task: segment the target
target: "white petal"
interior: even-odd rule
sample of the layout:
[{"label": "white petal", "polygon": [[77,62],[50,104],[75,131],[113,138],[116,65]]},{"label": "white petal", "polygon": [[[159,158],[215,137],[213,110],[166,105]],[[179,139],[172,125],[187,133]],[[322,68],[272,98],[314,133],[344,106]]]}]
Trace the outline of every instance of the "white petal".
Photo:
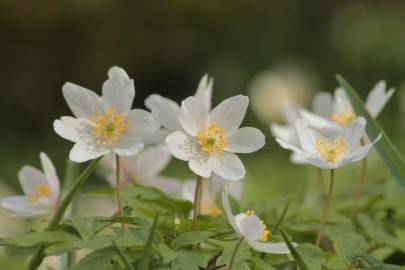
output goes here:
[{"label": "white petal", "polygon": [[54,129],[57,134],[63,138],[73,142],[83,142],[81,143],[87,142],[92,139],[91,132],[92,127],[91,122],[87,119],[76,119],[72,117],[61,117],[60,120],[54,120]]},{"label": "white petal", "polygon": [[282,107],[282,111],[286,122],[288,126],[294,126],[295,120],[301,118],[299,113],[302,109],[300,106],[295,103],[291,101],[288,101],[284,103]]},{"label": "white petal", "polygon": [[186,132],[191,135],[194,136],[203,128],[207,125],[208,115],[208,110],[194,97],[189,97],[183,101],[181,106],[178,112],[177,117],[181,125]]},{"label": "white petal", "polygon": [[193,180],[186,180],[183,184],[181,189],[181,193],[180,195],[182,199],[192,202],[194,201],[195,190],[196,186],[196,182],[193,178]]},{"label": "white petal", "polygon": [[254,241],[249,241],[248,239],[248,243],[251,247],[260,252],[262,252],[274,254],[286,254],[290,253],[290,252],[286,243],[270,243]]},{"label": "white petal", "polygon": [[242,192],[243,192],[243,181],[230,181],[223,178],[215,174],[214,174],[210,180],[209,183],[209,191],[212,196],[215,197],[217,193],[222,192],[220,191],[226,190],[230,195],[238,200],[240,200]]},{"label": "white petal", "polygon": [[170,99],[161,96],[156,94],[152,94],[146,98],[145,102],[145,106],[152,112],[152,116],[155,117],[156,121],[164,127],[168,129],[173,131],[182,129],[181,128],[179,121],[177,118],[177,114],[179,107],[177,103]]},{"label": "white petal", "polygon": [[381,139],[382,135],[381,133],[373,142],[364,146],[361,146],[356,148],[352,151],[344,156],[339,162],[338,166],[341,167],[347,164],[348,163],[355,162],[362,159],[367,155],[374,145],[376,143]]},{"label": "white petal", "polygon": [[280,125],[275,123],[271,123],[270,130],[272,134],[275,138],[278,138],[293,145],[298,145],[299,143],[295,128],[294,126]]},{"label": "white petal", "polygon": [[395,92],[394,88],[389,89],[386,93],[386,85],[385,81],[379,81],[371,91],[368,96],[366,102],[366,106],[370,114],[375,118],[377,117]]},{"label": "white petal", "polygon": [[328,118],[331,116],[332,112],[332,96],[330,93],[324,92],[320,92],[315,95],[315,96],[313,100],[312,107],[313,108],[311,108],[314,113],[323,117]]},{"label": "white petal", "polygon": [[306,152],[312,154],[318,153],[318,152],[315,146],[315,142],[317,138],[321,137],[321,135],[316,132],[308,127],[308,122],[302,119],[298,119],[300,120],[296,120],[295,127],[296,125],[296,130],[299,140],[302,149]]},{"label": "white petal", "polygon": [[69,154],[69,158],[73,161],[79,163],[88,161],[108,154],[111,150],[107,148],[98,145],[92,144],[88,144],[76,143],[71,150]]},{"label": "white petal", "polygon": [[69,107],[74,115],[78,118],[90,118],[94,116],[99,112],[103,111],[103,107],[102,102],[99,96],[95,93],[83,87],[68,82],[63,85],[62,90],[65,99]]},{"label": "white petal", "polygon": [[303,119],[308,123],[311,128],[320,132],[324,134],[328,134],[340,132],[343,128],[344,127],[335,122],[327,118],[317,115],[306,110],[301,110],[300,113]]},{"label": "white petal", "polygon": [[248,97],[242,95],[238,95],[227,99],[222,102],[218,105],[211,111],[209,115],[209,119],[210,123],[216,123],[223,127],[228,134],[238,129],[242,122],[246,113],[249,101]]},{"label": "white petal", "polygon": [[25,218],[37,216],[42,215],[51,211],[52,207],[49,200],[42,198],[38,203],[32,204],[27,196],[13,196],[2,199],[1,203],[2,207],[12,212],[12,215],[16,217]]},{"label": "white petal", "polygon": [[343,133],[346,140],[346,147],[348,152],[352,150],[355,147],[359,145],[361,138],[365,135],[365,131],[366,121],[363,117],[358,117],[353,121],[345,128]]},{"label": "white petal", "polygon": [[201,78],[198,87],[194,96],[199,100],[199,102],[203,104],[208,111],[211,110],[213,82],[213,79],[211,78],[206,74]]},{"label": "white petal", "polygon": [[241,231],[241,233],[246,239],[254,241],[260,240],[261,237],[263,233],[264,229],[260,219],[255,215],[247,215],[240,223],[239,227]]},{"label": "white petal", "polygon": [[53,198],[56,200],[59,198],[60,192],[60,186],[59,179],[57,175],[56,170],[53,164],[47,155],[43,152],[41,152],[40,155],[41,164],[43,169],[43,171],[48,181],[52,191]]},{"label": "white petal", "polygon": [[161,145],[156,146],[152,146],[145,149],[137,155],[134,159],[133,169],[137,174],[139,176],[143,178],[151,178],[159,175],[167,166],[169,162],[171,157],[170,153],[166,147]]},{"label": "white petal", "polygon": [[18,178],[21,186],[25,194],[31,194],[36,192],[35,187],[40,184],[48,184],[48,182],[46,176],[39,170],[31,166],[23,166],[20,170],[18,174]]},{"label": "white petal", "polygon": [[197,148],[195,140],[191,137],[187,135],[180,131],[177,131],[167,136],[165,142],[168,149],[173,156],[177,158],[182,160],[187,161],[192,157],[197,150]]},{"label": "white petal", "polygon": [[114,147],[114,152],[118,155],[122,157],[126,157],[135,155],[142,151],[144,147],[144,143],[137,140],[133,140],[127,136],[127,140],[120,140]]},{"label": "white petal", "polygon": [[265,137],[263,133],[259,130],[255,128],[248,127],[244,127],[236,130],[230,134],[229,133],[227,144],[224,150],[229,152],[238,153],[251,153],[256,151],[264,146],[265,142]]},{"label": "white petal", "polygon": [[290,161],[294,164],[302,165],[307,164],[308,164],[308,162],[306,158],[294,152],[295,153],[292,153],[290,157]]},{"label": "white petal", "polygon": [[222,204],[226,214],[228,221],[232,227],[235,231],[238,236],[241,236],[241,233],[238,226],[237,225],[230,205],[228,196],[227,192],[223,191],[221,194]]},{"label": "white petal", "polygon": [[171,131],[165,128],[160,128],[162,129],[157,130],[155,134],[153,136],[143,139],[144,143],[147,144],[153,144],[157,145],[160,144],[164,144],[165,142],[166,137],[172,133],[174,131]]},{"label": "white petal", "polygon": [[149,180],[147,185],[154,187],[168,194],[173,194],[178,193],[181,189],[181,182],[175,179],[175,178],[160,176]]},{"label": "white petal", "polygon": [[190,169],[196,174],[202,177],[207,178],[211,176],[212,174],[212,168],[211,161],[208,155],[206,155],[202,153],[195,153],[190,159],[188,163]]},{"label": "white petal", "polygon": [[117,67],[113,67],[109,69],[108,74],[109,79],[104,82],[102,89],[102,94],[101,98],[104,104],[108,108],[112,108],[118,113],[122,113],[126,114],[130,111],[135,95],[135,91],[134,84],[133,80],[129,78],[127,74],[122,68]]},{"label": "white petal", "polygon": [[144,110],[136,109],[128,113],[127,119],[128,127],[117,142],[117,147],[121,148],[120,143],[121,140],[127,144],[131,141],[138,143],[143,142],[144,138],[152,137],[156,133],[159,128],[159,126],[150,113]]},{"label": "white petal", "polygon": [[305,158],[305,154],[303,150],[297,146],[290,144],[290,143],[278,138],[276,138],[276,140],[279,144],[279,145],[285,149],[287,149],[293,151],[293,152],[298,154]]},{"label": "white petal", "polygon": [[243,164],[239,158],[235,154],[223,152],[216,155],[211,156],[212,164],[212,169],[215,174],[217,174],[225,179],[232,181],[237,181],[243,178],[245,174],[245,170]]},{"label": "white petal", "polygon": [[335,113],[348,112],[352,112],[353,110],[349,99],[346,94],[345,90],[343,88],[339,87],[340,88],[335,89],[334,96],[335,100],[334,101],[333,108],[333,112]]}]

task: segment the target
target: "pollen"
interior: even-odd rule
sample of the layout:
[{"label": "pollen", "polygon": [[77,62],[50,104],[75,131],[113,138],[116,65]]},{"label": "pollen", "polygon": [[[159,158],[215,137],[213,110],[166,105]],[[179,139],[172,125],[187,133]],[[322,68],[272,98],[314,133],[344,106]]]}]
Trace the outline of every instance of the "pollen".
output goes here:
[{"label": "pollen", "polygon": [[331,120],[332,120],[344,126],[346,126],[350,124],[356,117],[356,114],[352,111],[348,112],[335,113],[330,116]]},{"label": "pollen", "polygon": [[252,210],[249,210],[245,211],[245,213],[247,216],[251,216],[255,215],[255,212]]},{"label": "pollen", "polygon": [[34,203],[38,202],[41,198],[45,198],[49,196],[51,193],[51,189],[49,185],[45,184],[36,184],[34,188],[34,192],[30,193],[29,196],[30,203]]},{"label": "pollen", "polygon": [[330,162],[334,161],[344,154],[346,150],[346,139],[342,136],[337,137],[339,138],[333,139],[335,140],[324,138],[326,137],[317,138],[315,142],[315,146],[320,155],[325,159]]},{"label": "pollen", "polygon": [[114,109],[107,109],[105,113],[98,112],[98,116],[95,117],[91,120],[95,125],[93,132],[96,139],[97,144],[107,145],[108,146],[112,146],[121,136],[125,132],[128,127],[128,124],[125,119],[125,115],[116,113]]},{"label": "pollen", "polygon": [[213,123],[208,126],[204,128],[197,133],[197,141],[201,148],[201,150],[209,154],[215,154],[219,153],[226,147],[227,143],[226,134],[225,136],[225,131],[219,124]]}]

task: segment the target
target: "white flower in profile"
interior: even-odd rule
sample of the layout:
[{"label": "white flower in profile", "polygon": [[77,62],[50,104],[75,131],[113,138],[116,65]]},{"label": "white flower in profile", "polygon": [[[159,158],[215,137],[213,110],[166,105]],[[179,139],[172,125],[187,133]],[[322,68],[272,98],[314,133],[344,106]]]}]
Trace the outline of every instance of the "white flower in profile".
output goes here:
[{"label": "white flower in profile", "polygon": [[263,147],[265,143],[264,135],[257,129],[249,127],[239,128],[246,113],[249,101],[246,96],[239,95],[230,98],[222,102],[210,112],[196,97],[190,97],[183,101],[179,110],[177,116],[183,130],[176,131],[167,136],[165,142],[171,154],[177,158],[188,162],[190,169],[196,174],[204,178],[207,178],[214,174],[218,175],[225,179],[235,181],[242,179],[245,174],[245,169],[241,161],[235,153],[251,153]]},{"label": "white flower in profile", "polygon": [[139,109],[131,110],[132,105],[135,94],[134,84],[123,69],[118,67],[112,67],[108,72],[108,78],[104,83],[102,87],[102,96],[100,97],[95,93],[83,87],[70,83],[66,83],[62,88],[65,99],[73,114],[77,118],[65,116],[54,122],[54,128],[57,134],[66,139],[75,143],[69,155],[70,159],[76,162],[83,162],[100,157],[107,154],[114,153],[120,156],[130,156],[135,154],[143,149],[145,138],[151,137],[157,131],[159,127],[149,112]]},{"label": "white flower in profile", "polygon": [[[171,177],[161,176],[160,174],[167,166],[170,160],[171,156],[166,147],[161,145],[147,147],[137,154],[129,157],[124,157],[120,159],[121,181],[121,186],[129,186],[132,184],[137,184],[154,187],[166,193],[175,193],[181,190],[181,182]],[[108,155],[101,160],[99,173],[103,175],[111,186],[115,188],[116,182],[115,176],[116,170],[116,164],[114,155]]]},{"label": "white flower in profile", "polygon": [[278,243],[274,243],[266,242],[270,233],[263,221],[250,210],[244,213],[240,213],[234,216],[229,202],[228,193],[224,190],[221,195],[223,207],[225,211],[228,221],[234,230],[237,235],[244,240],[254,249],[260,252],[270,253],[277,254],[286,254],[290,253],[286,243],[282,242]]},{"label": "white flower in profile", "polygon": [[[215,175],[208,181],[204,181],[203,183],[208,185],[208,187],[203,189],[201,201],[200,203],[201,207],[201,214],[208,215],[216,216],[222,213],[221,209],[216,205],[216,200],[217,196],[220,192],[226,188],[231,196],[238,200],[240,200],[243,189],[243,181],[228,181],[216,175]],[[194,198],[196,186],[196,179],[185,181],[182,187],[181,192],[181,198],[193,202]]]},{"label": "white flower in profile", "polygon": [[[334,98],[330,93],[322,92],[317,94],[314,99],[313,102],[314,113],[303,110],[301,112],[302,118],[308,121],[309,125],[318,131],[331,132],[337,131],[350,124],[356,117],[356,115],[349,99],[343,88],[339,87],[334,91]],[[372,117],[377,118],[380,113],[395,92],[393,88],[386,90],[386,81],[379,81],[369,93],[365,103],[366,108]]]},{"label": "white flower in profile", "polygon": [[322,134],[310,128],[308,123],[302,119],[296,120],[295,125],[299,141],[299,145],[293,145],[279,138],[276,139],[279,144],[284,148],[291,150],[303,158],[310,164],[323,169],[336,169],[345,165],[362,159],[366,156],[373,146],[381,137],[381,135],[376,138],[374,142],[360,146],[360,142],[364,134],[366,124],[366,120],[362,117],[358,117],[342,130],[335,133]]},{"label": "white flower in profile", "polygon": [[58,203],[60,195],[60,183],[54,165],[45,153],[40,153],[40,158],[43,172],[31,166],[25,166],[19,171],[18,175],[19,181],[25,195],[7,197],[1,200],[2,207],[10,211],[13,216],[22,218],[42,215],[50,212],[54,210]]},{"label": "white flower in profile", "polygon": [[[170,99],[157,94],[152,94],[146,98],[145,102],[145,106],[151,111],[154,118],[161,124],[161,129],[148,142],[155,143],[163,143],[167,135],[174,131],[181,130],[181,125],[177,118],[177,113],[179,109],[179,105],[174,101]],[[211,109],[211,105],[213,84],[213,80],[206,73],[201,79],[198,85],[195,95],[196,99],[205,107],[209,110]]]}]

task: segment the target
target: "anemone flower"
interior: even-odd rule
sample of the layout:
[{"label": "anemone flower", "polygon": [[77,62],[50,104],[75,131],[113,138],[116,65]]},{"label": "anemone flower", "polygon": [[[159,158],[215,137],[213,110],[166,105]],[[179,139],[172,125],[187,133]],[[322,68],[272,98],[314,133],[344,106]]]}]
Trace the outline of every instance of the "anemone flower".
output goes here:
[{"label": "anemone flower", "polygon": [[37,216],[52,212],[57,206],[60,195],[60,187],[59,180],[54,165],[45,153],[40,153],[40,158],[43,172],[31,166],[25,166],[19,171],[18,175],[19,181],[25,195],[7,197],[1,200],[1,206],[11,212],[13,216],[23,218]]}]

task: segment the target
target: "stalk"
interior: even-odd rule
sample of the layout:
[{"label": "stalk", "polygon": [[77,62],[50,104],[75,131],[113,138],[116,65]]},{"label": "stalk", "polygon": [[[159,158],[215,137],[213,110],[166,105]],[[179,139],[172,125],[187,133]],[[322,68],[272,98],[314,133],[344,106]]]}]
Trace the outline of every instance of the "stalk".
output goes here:
[{"label": "stalk", "polygon": [[244,239],[243,235],[238,241],[236,244],[231,257],[229,264],[228,270],[232,270],[233,264],[236,257],[237,252],[240,246]]},{"label": "stalk", "polygon": [[329,192],[326,198],[323,214],[321,220],[320,225],[317,236],[316,241],[316,246],[318,246],[319,248],[321,238],[323,234],[324,228],[326,221],[327,216],[330,206],[332,195],[334,183],[334,172],[333,168],[330,172],[330,181]]},{"label": "stalk", "polygon": [[202,187],[202,179],[204,179],[200,176],[197,176],[194,200],[193,209],[193,221],[192,225],[193,231],[196,231],[197,227],[197,220],[199,213],[200,198]]},{"label": "stalk", "polygon": [[[359,177],[356,189],[355,197],[354,202],[351,213],[351,218],[353,222],[354,222],[356,218],[360,200],[362,194],[363,186],[365,181],[367,170],[367,157],[365,157],[362,161],[362,167],[360,177]],[[365,143],[364,139],[361,140],[361,145],[364,145]]]},{"label": "stalk", "polygon": [[[119,216],[123,217],[123,207],[121,195],[121,191],[120,172],[120,158],[117,154],[115,159],[116,163],[116,196],[118,211]],[[122,228],[126,229],[126,224],[122,223]]]},{"label": "stalk", "polygon": [[[68,193],[64,197],[61,201],[59,206],[45,230],[46,231],[52,231],[56,229],[64,215],[64,214],[75,195],[79,190],[84,183],[95,169],[97,165],[101,158],[93,160],[79,176],[76,181],[74,185],[70,188]],[[30,270],[36,270],[42,262],[44,257],[45,245],[40,245],[33,256],[31,260],[27,269]]]}]

